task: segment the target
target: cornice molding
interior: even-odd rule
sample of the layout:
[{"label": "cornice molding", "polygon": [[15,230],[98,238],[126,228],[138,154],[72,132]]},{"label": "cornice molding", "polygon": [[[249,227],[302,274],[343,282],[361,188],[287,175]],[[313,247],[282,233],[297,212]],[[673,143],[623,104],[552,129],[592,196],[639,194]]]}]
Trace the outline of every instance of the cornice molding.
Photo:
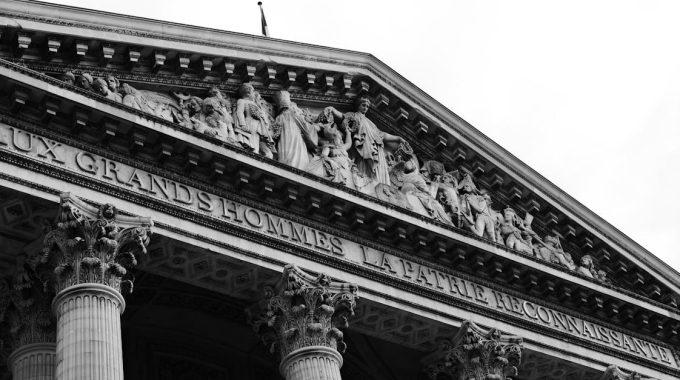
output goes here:
[{"label": "cornice molding", "polygon": [[168,43],[181,44],[186,50],[217,56],[230,56],[268,62],[285,63],[306,66],[311,61],[315,63],[315,67],[368,76],[386,89],[403,98],[425,116],[433,119],[452,136],[478,152],[494,164],[516,178],[570,218],[588,227],[593,234],[620,252],[635,264],[657,274],[662,282],[680,294],[680,274],[672,268],[514,156],[381,61],[370,54],[205,28],[47,3],[22,0],[6,0],[2,6],[3,21],[7,26],[77,35],[82,35],[84,29],[91,38],[120,41],[122,35],[129,36],[129,42],[161,47],[167,47]]}]

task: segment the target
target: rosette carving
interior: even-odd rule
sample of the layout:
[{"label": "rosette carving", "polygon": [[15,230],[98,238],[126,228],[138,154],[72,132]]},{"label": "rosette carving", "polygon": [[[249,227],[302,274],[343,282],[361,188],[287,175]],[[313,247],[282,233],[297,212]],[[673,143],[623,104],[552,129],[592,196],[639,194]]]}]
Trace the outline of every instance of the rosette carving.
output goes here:
[{"label": "rosette carving", "polygon": [[464,321],[460,330],[453,340],[450,348],[446,349],[445,360],[448,365],[458,365],[458,379],[463,380],[504,380],[508,376],[513,376],[517,374],[517,367],[520,363],[522,346],[522,338],[516,336],[506,335],[495,329],[485,330],[470,321]]},{"label": "rosette carving", "polygon": [[47,233],[44,241],[43,260],[54,265],[57,292],[74,285],[85,283],[97,283],[110,286],[118,291],[125,290],[132,291],[133,276],[128,271],[137,264],[136,254],[145,254],[151,234],[152,222],[150,218],[134,217],[119,215],[117,209],[112,204],[105,204],[97,208],[89,205],[68,193],[63,193],[61,197],[60,209],[56,221],[56,228]]},{"label": "rosette carving", "polygon": [[253,322],[254,328],[270,346],[272,352],[279,351],[282,359],[295,350],[312,346],[322,346],[337,350],[342,354],[346,347],[340,329],[348,326],[348,317],[354,314],[358,287],[354,284],[335,282],[324,274],[313,276],[292,265],[287,265],[284,269],[282,280],[276,289],[271,289],[267,295],[262,313]]}]

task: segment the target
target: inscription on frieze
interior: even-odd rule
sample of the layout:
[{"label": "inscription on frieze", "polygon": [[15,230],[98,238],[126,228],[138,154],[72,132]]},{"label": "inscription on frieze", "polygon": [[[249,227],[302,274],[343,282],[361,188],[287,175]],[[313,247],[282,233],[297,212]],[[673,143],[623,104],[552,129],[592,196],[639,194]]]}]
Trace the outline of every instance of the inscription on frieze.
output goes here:
[{"label": "inscription on frieze", "polygon": [[567,334],[578,339],[630,354],[674,368],[680,367],[669,347],[656,344],[532,301],[458,277],[437,268],[375,249],[264,211],[131,166],[0,123],[0,151],[5,150],[80,174],[86,175],[95,180],[130,190],[144,196],[186,209],[202,213],[206,216],[277,239],[285,243],[303,247],[328,256],[345,260],[390,277],[402,280],[447,296],[540,326]]}]

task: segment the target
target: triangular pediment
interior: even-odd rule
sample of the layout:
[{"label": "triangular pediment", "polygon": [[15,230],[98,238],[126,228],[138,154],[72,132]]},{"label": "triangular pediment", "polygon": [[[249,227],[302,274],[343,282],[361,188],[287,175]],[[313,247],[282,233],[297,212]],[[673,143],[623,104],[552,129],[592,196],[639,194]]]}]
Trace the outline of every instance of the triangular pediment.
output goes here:
[{"label": "triangular pediment", "polygon": [[[345,232],[345,236],[470,276],[574,309],[586,309],[599,319],[614,319],[627,326],[677,344],[679,282],[676,272],[377,59],[366,54],[231,33],[137,19],[132,22],[117,15],[99,14],[96,23],[86,11],[72,10],[68,19],[53,19],[45,9],[27,13],[19,1],[0,11],[0,17],[21,20],[23,28],[4,27],[0,44],[1,121],[15,128],[38,131],[66,145],[68,140],[137,162],[142,167],[157,167],[168,175],[184,176],[203,187],[216,187],[285,210],[316,225],[326,225]],[[371,102],[365,114],[356,108],[363,98]],[[282,144],[288,132],[304,138]],[[244,94],[245,83],[251,85],[256,93]],[[288,104],[282,92],[295,104]]]}]

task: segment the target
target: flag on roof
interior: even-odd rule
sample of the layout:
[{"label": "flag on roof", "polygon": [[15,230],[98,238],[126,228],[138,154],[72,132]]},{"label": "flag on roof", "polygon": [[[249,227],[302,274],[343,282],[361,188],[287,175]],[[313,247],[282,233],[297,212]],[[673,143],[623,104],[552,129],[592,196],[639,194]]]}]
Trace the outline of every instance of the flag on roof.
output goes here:
[{"label": "flag on roof", "polygon": [[262,34],[267,37],[271,36],[269,34],[268,27],[264,13],[262,5],[262,4],[261,0],[258,4],[260,8],[261,12],[261,22]]}]

